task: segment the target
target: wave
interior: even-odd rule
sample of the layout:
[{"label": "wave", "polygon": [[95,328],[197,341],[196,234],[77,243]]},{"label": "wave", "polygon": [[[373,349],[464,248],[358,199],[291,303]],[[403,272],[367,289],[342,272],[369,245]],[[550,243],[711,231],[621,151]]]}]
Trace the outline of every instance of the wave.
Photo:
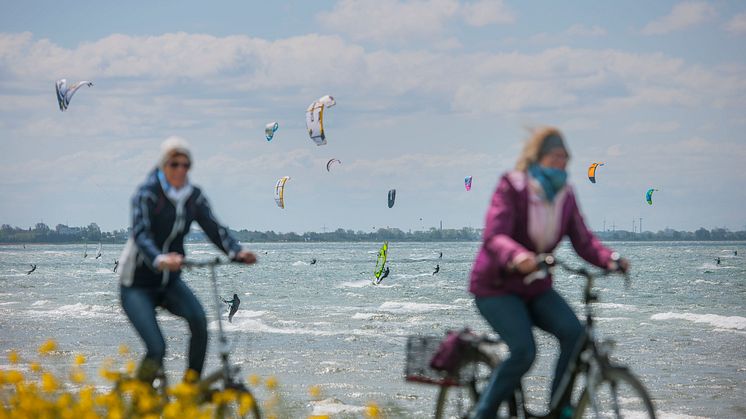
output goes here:
[{"label": "wave", "polygon": [[671,312],[654,314],[651,318],[653,320],[670,320],[674,319],[687,320],[696,323],[703,323],[712,325],[719,329],[728,330],[746,330],[746,318],[738,316],[724,316],[713,314],[676,313]]},{"label": "wave", "polygon": [[331,398],[317,401],[311,401],[312,410],[311,415],[314,416],[321,416],[356,413],[362,413],[366,408],[362,406],[349,405],[344,403],[337,399]]},{"label": "wave", "polygon": [[121,310],[114,310],[110,307],[99,305],[94,305],[79,303],[70,305],[64,305],[52,310],[37,312],[57,317],[78,318],[118,318],[122,316]]},{"label": "wave", "polygon": [[419,313],[440,310],[445,310],[457,308],[457,307],[451,305],[431,303],[396,302],[390,301],[382,303],[378,310],[396,313]]},{"label": "wave", "polygon": [[371,281],[369,280],[359,280],[355,281],[350,281],[341,283],[336,287],[362,288],[371,285]]},{"label": "wave", "polygon": [[[318,330],[318,327],[312,328],[295,327],[283,328],[271,326],[256,318],[238,318],[234,316],[233,323],[223,322],[223,329],[228,332],[232,331],[237,332],[243,332],[266,333],[292,335],[332,336],[345,335],[362,335],[373,336],[378,334],[371,331],[364,331],[356,329],[351,331],[346,331],[335,328],[335,330]],[[218,324],[216,320],[209,323],[208,329],[215,332],[218,328]]]},{"label": "wave", "polygon": [[613,309],[625,311],[638,311],[638,308],[635,306],[623,304],[613,303],[596,303],[596,306],[600,308],[611,309]]}]

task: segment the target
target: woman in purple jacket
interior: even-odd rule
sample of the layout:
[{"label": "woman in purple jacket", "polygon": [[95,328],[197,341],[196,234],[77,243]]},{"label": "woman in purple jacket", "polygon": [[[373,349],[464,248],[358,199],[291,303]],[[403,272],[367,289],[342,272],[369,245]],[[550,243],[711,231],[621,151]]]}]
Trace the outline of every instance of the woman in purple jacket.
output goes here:
[{"label": "woman in purple jacket", "polygon": [[567,175],[565,171],[569,156],[561,134],[557,129],[548,127],[537,130],[526,144],[514,171],[505,174],[501,177],[487,213],[482,245],[475,260],[471,274],[469,290],[475,297],[476,306],[482,315],[510,348],[510,356],[495,371],[476,408],[476,418],[494,418],[499,404],[508,398],[534,361],[536,348],[531,326],[536,326],[557,337],[561,350],[552,384],[552,396],[556,390],[583,331],[580,322],[565,300],[553,289],[551,275],[539,280],[527,281],[526,277],[537,270],[536,254],[552,252],[564,236],[568,236],[578,255],[600,268],[627,270],[628,263],[606,247],[588,230],[580,213],[572,188],[566,184]]}]

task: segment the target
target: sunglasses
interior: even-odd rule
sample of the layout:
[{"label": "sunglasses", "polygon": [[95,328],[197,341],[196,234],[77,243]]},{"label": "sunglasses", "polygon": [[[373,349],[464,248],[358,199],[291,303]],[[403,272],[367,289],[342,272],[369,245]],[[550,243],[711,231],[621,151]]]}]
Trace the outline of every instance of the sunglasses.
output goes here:
[{"label": "sunglasses", "polygon": [[189,162],[184,163],[178,162],[170,162],[168,165],[170,168],[175,169],[182,167],[186,169],[189,169],[191,165]]}]

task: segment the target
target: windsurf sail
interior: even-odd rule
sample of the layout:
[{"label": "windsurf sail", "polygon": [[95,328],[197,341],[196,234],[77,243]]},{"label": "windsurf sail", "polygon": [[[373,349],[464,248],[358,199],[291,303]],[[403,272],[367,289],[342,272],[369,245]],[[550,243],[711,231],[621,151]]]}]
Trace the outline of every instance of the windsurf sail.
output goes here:
[{"label": "windsurf sail", "polygon": [[265,127],[265,136],[267,141],[271,141],[273,139],[274,133],[278,130],[279,126],[280,125],[276,122],[269,122]]},{"label": "windsurf sail", "polygon": [[376,266],[374,273],[375,278],[378,279],[380,278],[384,270],[387,258],[388,243],[389,242],[385,241],[379,250],[377,259]]},{"label": "windsurf sail", "polygon": [[102,255],[102,244],[103,243],[99,242],[97,250],[97,254],[95,258],[95,259],[99,259]]},{"label": "windsurf sail", "polygon": [[396,191],[395,189],[391,189],[388,193],[388,207],[391,208],[394,206],[395,202],[396,195]]},{"label": "windsurf sail", "polygon": [[276,203],[279,208],[284,208],[284,193],[285,183],[291,178],[288,176],[284,176],[277,181],[275,188],[274,198]]},{"label": "windsurf sail", "polygon": [[588,177],[591,182],[592,183],[596,183],[596,171],[599,166],[603,166],[604,164],[603,162],[599,163],[595,162],[589,166],[588,171]]},{"label": "windsurf sail", "polygon": [[84,253],[83,258],[87,258],[87,242],[85,242],[84,245]]},{"label": "windsurf sail", "polygon": [[319,146],[327,144],[324,129],[324,110],[333,106],[337,103],[331,95],[326,95],[311,103],[306,111],[306,124],[309,135],[310,138]]}]

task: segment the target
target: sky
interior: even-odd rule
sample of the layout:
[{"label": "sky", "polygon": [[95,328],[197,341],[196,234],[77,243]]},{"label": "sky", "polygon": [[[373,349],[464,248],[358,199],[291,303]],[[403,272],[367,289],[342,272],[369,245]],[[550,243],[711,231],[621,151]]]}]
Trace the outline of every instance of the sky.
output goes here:
[{"label": "sky", "polygon": [[[241,1],[186,1],[47,1],[1,2],[0,16],[0,223],[29,228],[39,222],[80,226],[95,222],[105,231],[128,227],[131,195],[157,162],[161,142],[171,136],[183,137],[191,146],[194,160],[189,180],[202,188],[219,220],[234,229],[286,232],[328,231],[340,228],[367,231],[384,227],[411,229],[483,227],[485,212],[500,175],[511,170],[531,129],[550,124],[562,130],[570,151],[569,176],[590,229],[629,229],[642,218],[644,230],[715,228],[746,229],[746,190],[743,173],[746,150],[746,1],[703,1],[551,2],[483,0],[363,0],[263,2]],[[316,146],[305,131],[305,108],[314,100],[329,93],[338,103],[324,114],[328,145]],[[59,112],[53,82],[62,78],[94,82],[76,93],[67,111]],[[274,183],[288,175],[284,210],[274,204]],[[264,125],[276,120],[280,127],[271,143],[264,139]],[[591,162],[604,162],[593,185],[585,176]],[[388,189],[397,189],[396,206],[387,208]],[[648,188],[657,188],[650,206],[643,199]],[[343,162],[327,173],[325,165],[333,157]],[[472,191],[464,189],[464,176],[473,176]]]}]

